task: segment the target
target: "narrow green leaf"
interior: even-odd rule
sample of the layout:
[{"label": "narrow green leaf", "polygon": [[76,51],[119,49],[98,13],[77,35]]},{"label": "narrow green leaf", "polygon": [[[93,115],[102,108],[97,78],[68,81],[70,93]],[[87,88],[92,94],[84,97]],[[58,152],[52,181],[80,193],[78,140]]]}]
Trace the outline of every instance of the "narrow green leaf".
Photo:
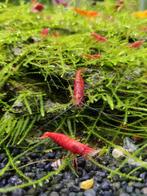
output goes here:
[{"label": "narrow green leaf", "polygon": [[112,97],[107,94],[106,93],[106,98],[109,105],[112,111],[114,109],[114,105]]}]

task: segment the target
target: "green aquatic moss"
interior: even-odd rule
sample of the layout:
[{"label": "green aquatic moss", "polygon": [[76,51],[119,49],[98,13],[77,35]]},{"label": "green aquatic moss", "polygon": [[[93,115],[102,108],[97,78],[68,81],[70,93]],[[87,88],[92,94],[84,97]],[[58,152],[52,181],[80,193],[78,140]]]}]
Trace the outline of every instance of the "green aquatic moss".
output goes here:
[{"label": "green aquatic moss", "polygon": [[[136,7],[135,1],[130,1],[125,3],[125,7],[120,12],[116,12],[112,1],[106,1],[103,3],[99,3],[94,7],[81,7],[81,9],[96,10],[101,13],[97,18],[91,19],[87,18],[76,13],[69,7],[65,8],[61,6],[51,7],[47,4],[45,10],[39,13],[31,13],[31,7],[30,3],[23,3],[16,5],[7,3],[0,3],[0,45],[1,49],[0,54],[0,120],[0,144],[5,147],[9,159],[9,163],[21,177],[26,178],[22,172],[17,168],[7,147],[18,145],[25,146],[25,142],[35,146],[39,141],[37,139],[41,132],[36,131],[42,126],[53,131],[61,131],[74,137],[82,136],[82,142],[93,143],[95,147],[104,147],[108,149],[117,145],[121,145],[125,136],[131,137],[136,135],[144,139],[139,144],[139,149],[130,156],[134,157],[138,161],[138,156],[144,157],[145,153],[147,137],[147,90],[146,86],[147,76],[147,66],[146,62],[147,56],[147,45],[146,32],[141,29],[146,25],[147,19],[139,19],[134,17],[132,13]],[[85,83],[85,100],[83,106],[79,108],[74,107],[72,99],[74,84],[74,77],[76,70],[82,67],[86,68],[83,76]],[[101,43],[94,40],[91,35],[92,32],[96,32],[106,37],[108,42]],[[137,40],[144,40],[143,45],[139,48],[130,48],[129,44]],[[100,53],[101,58],[97,59],[85,59],[84,54],[95,54]],[[42,37],[40,33],[43,28],[49,28],[49,33],[47,37]],[[39,183],[50,176],[50,174],[45,177],[33,183],[35,184]],[[28,178],[28,183],[24,184],[24,187],[33,184]],[[1,172],[1,175],[10,167],[7,165]],[[119,174],[120,168],[115,172],[110,172],[111,175],[115,174]],[[126,175],[126,178],[133,178],[133,173]],[[102,144],[100,145],[92,139],[101,140]],[[142,167],[146,166],[141,161]],[[122,167],[126,162],[122,162]],[[0,189],[1,193],[5,189]],[[8,188],[7,191],[12,190]]]}]

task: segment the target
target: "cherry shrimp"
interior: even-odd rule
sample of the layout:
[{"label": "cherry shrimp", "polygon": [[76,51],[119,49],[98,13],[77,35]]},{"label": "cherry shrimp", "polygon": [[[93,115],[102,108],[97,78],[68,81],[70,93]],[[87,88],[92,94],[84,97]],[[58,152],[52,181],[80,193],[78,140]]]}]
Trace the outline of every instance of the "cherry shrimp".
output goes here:
[{"label": "cherry shrimp", "polygon": [[84,80],[82,76],[82,74],[84,70],[82,67],[81,69],[79,69],[76,71],[74,83],[74,89],[73,100],[73,104],[76,106],[81,106],[84,99]]},{"label": "cherry shrimp", "polygon": [[99,54],[84,54],[83,56],[88,59],[92,60],[101,58],[101,55]]},{"label": "cherry shrimp", "polygon": [[65,7],[69,6],[68,5],[68,3],[63,0],[54,0],[54,3],[57,4],[63,5]]},{"label": "cherry shrimp", "polygon": [[73,8],[74,11],[79,14],[83,16],[85,16],[89,18],[94,18],[100,15],[99,13],[95,11],[83,10],[79,8]]},{"label": "cherry shrimp", "polygon": [[44,5],[43,4],[36,1],[37,0],[32,0],[32,4],[33,6],[31,10],[33,13],[41,12],[44,8]]},{"label": "cherry shrimp", "polygon": [[103,36],[94,32],[92,32],[91,35],[96,41],[101,42],[106,42],[108,40]]},{"label": "cherry shrimp", "polygon": [[73,153],[74,154],[78,154],[82,156],[88,156],[86,155],[94,156],[98,151],[92,148],[87,145],[77,141],[77,140],[74,139],[69,137],[70,136],[65,135],[61,133],[49,132],[45,132],[40,138],[42,139],[49,138],[51,139],[56,143],[61,146],[65,149]]},{"label": "cherry shrimp", "polygon": [[41,33],[40,33],[42,37],[47,37],[49,33],[49,29],[47,28],[43,28],[45,29],[42,29]]},{"label": "cherry shrimp", "polygon": [[[44,126],[49,124],[50,123],[55,120],[62,115],[75,106],[77,107],[81,107],[81,106],[86,104],[83,103],[84,99],[84,80],[82,76],[82,74],[85,70],[85,68],[81,68],[77,70],[75,74],[74,85],[73,96],[72,100],[72,104],[70,105],[69,106],[69,107],[58,115],[56,116],[51,120],[44,125]],[[98,110],[89,106],[86,106],[90,109],[94,110],[98,112]]]},{"label": "cherry shrimp", "polygon": [[134,42],[129,45],[130,48],[140,48],[144,42],[143,40],[139,40],[139,41]]}]

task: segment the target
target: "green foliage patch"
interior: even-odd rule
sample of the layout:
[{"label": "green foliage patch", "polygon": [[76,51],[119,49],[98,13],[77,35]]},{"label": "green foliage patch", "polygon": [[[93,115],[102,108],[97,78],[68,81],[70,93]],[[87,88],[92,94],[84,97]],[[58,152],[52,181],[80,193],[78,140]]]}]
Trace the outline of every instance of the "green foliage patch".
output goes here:
[{"label": "green foliage patch", "polygon": [[[53,175],[61,171],[65,165],[61,166],[58,171],[51,173],[37,181],[33,181],[29,179],[17,168],[16,163],[9,150],[9,146],[22,145],[27,149],[25,143],[34,146],[41,141],[37,139],[41,133],[40,129],[41,125],[45,130],[49,130],[63,132],[74,137],[80,137],[82,142],[86,142],[90,144],[94,143],[94,147],[107,148],[106,153],[110,147],[121,146],[123,140],[126,136],[130,137],[137,136],[142,139],[138,146],[138,151],[127,155],[133,158],[140,163],[141,167],[147,168],[147,164],[142,161],[146,155],[145,151],[147,147],[146,143],[147,139],[147,90],[146,86],[147,82],[147,43],[146,32],[141,30],[146,24],[147,19],[139,19],[134,17],[130,6],[134,1],[125,4],[125,9],[119,12],[115,12],[113,1],[105,1],[105,3],[98,3],[94,8],[86,7],[86,5],[80,9],[94,9],[102,14],[96,18],[92,19],[76,14],[71,8],[59,6],[53,8],[47,5],[44,11],[37,13],[31,13],[31,5],[23,3],[17,5],[1,3],[0,8],[0,91],[0,141],[1,149],[5,149],[9,161],[5,167],[0,171],[0,175],[3,175],[11,165],[21,177],[28,181],[27,183],[14,188],[0,189],[0,192],[9,191],[19,187],[29,186],[33,184],[38,184]],[[82,67],[86,68],[83,74],[85,85],[85,98],[84,105],[80,108],[74,107],[72,102],[74,83],[74,78],[76,70]],[[92,32],[96,32],[106,37],[108,42],[99,43],[94,40],[91,35]],[[144,40],[143,45],[139,48],[130,48],[129,44],[138,40]],[[83,56],[86,54],[95,54],[100,53],[101,58],[95,59],[88,59]],[[116,171],[109,170],[111,175],[116,174],[121,174],[120,169],[127,161],[127,157]],[[43,28],[49,28],[49,35],[43,38],[40,33]],[[122,175],[129,178],[134,179],[132,170],[132,174]]]}]

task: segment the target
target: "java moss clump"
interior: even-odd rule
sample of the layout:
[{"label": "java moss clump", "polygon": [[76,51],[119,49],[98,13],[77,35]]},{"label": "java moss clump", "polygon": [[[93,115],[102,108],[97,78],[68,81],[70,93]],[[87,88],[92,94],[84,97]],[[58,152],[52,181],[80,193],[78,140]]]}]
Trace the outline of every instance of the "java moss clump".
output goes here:
[{"label": "java moss clump", "polygon": [[[136,1],[126,1],[123,8],[119,11],[116,11],[115,2],[107,0],[103,2],[98,2],[94,7],[89,4],[81,4],[81,9],[97,11],[100,15],[95,18],[91,18],[77,14],[72,8],[72,2],[70,6],[66,7],[59,5],[53,7],[47,4],[42,12],[32,13],[30,3],[21,2],[16,5],[6,2],[0,4],[0,98],[0,147],[7,155],[7,162],[0,172],[1,177],[12,168],[29,184],[23,186],[38,184],[61,171],[66,165],[70,164],[70,154],[65,162],[56,172],[50,172],[39,180],[34,181],[24,175],[21,169],[17,168],[17,164],[24,155],[34,151],[36,147],[42,145],[46,146],[45,152],[59,148],[50,141],[40,141],[39,136],[45,131],[49,131],[61,132],[75,138],[96,148],[103,148],[101,155],[109,153],[110,149],[119,146],[123,146],[123,140],[127,137],[131,138],[138,147],[136,151],[132,153],[127,152],[127,158],[121,162],[119,167],[114,171],[93,160],[93,163],[110,172],[110,177],[116,174],[131,179],[140,180],[134,176],[134,172],[142,168],[147,168],[146,158],[147,140],[147,60],[147,39],[145,30],[147,18],[136,18],[133,13],[137,7]],[[77,107],[73,106],[73,94],[75,71],[80,68],[85,68],[83,75],[85,83],[85,99],[82,107]],[[127,161],[129,157],[140,163],[135,169],[128,174],[123,175],[121,169]],[[93,31],[107,38],[106,42],[98,42],[90,35]],[[144,40],[143,45],[139,48],[131,48],[130,44],[139,40]],[[85,54],[98,54],[102,56],[97,59],[91,59],[85,58]],[[15,157],[11,152],[11,148],[21,148],[21,153]],[[49,31],[48,36],[41,36],[41,30],[48,27]],[[0,191],[1,192],[12,189],[2,189]]]}]

